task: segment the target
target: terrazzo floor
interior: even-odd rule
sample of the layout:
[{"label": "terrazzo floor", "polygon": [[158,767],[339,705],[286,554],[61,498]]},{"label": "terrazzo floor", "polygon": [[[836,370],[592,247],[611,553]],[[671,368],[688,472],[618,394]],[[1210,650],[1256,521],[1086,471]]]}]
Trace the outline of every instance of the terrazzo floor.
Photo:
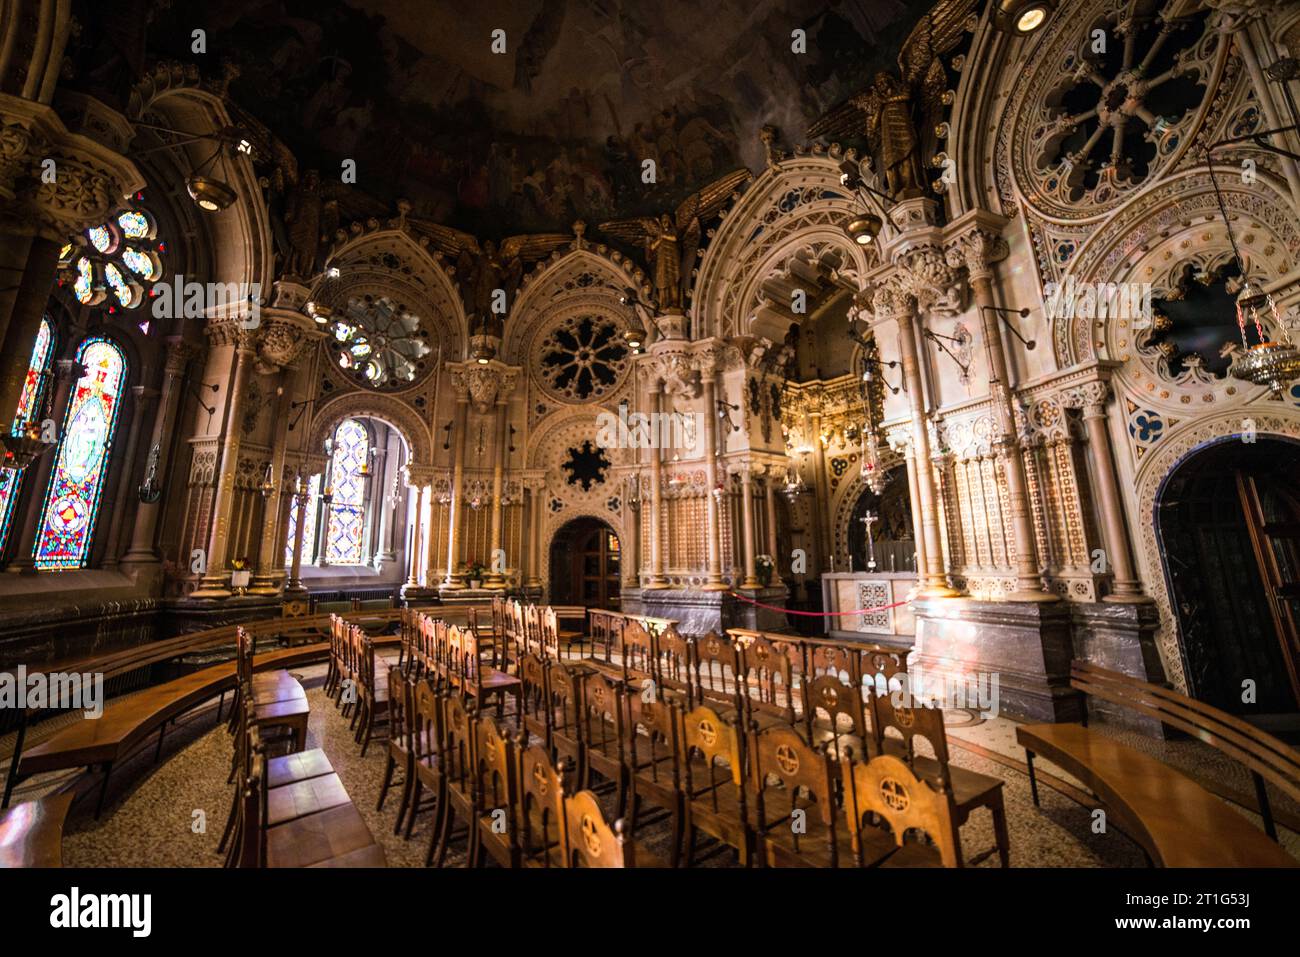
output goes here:
[{"label": "terrazzo floor", "polygon": [[[72,772],[25,781],[14,802],[73,786],[81,793],[66,826],[63,845],[65,866],[108,867],[218,867],[222,859],[216,850],[233,792],[226,780],[233,745],[223,726],[217,726],[215,706],[190,713],[169,730],[160,763],[155,764],[152,743],[114,770],[102,818],[92,817],[100,779]],[[1013,867],[1115,867],[1146,866],[1141,848],[1113,828],[1102,834],[1093,833],[1091,809],[1074,801],[1079,783],[1046,761],[1039,761],[1041,808],[1033,806],[1021,749],[1015,742],[1015,721],[1005,717],[982,719],[967,711],[946,713],[953,764],[1003,779]],[[321,690],[324,666],[295,671],[307,690],[311,709],[307,746],[323,748],[392,866],[423,866],[433,814],[421,814],[409,841],[393,833],[399,791],[393,789],[383,811],[375,810],[388,748],[378,734],[363,759],[346,721]],[[1232,761],[1196,741],[1161,742],[1109,726],[1103,730],[1182,769],[1218,791],[1249,793],[1249,778]],[[967,858],[994,844],[989,813],[978,809],[962,829],[962,843]],[[637,840],[666,857],[669,830],[665,823],[639,829]],[[1277,799],[1279,819],[1293,824],[1300,815],[1292,803]],[[1282,843],[1300,858],[1300,834],[1283,827]],[[727,852],[710,857],[703,866],[734,865],[734,854]],[[464,865],[463,843],[452,847],[446,866]],[[55,729],[48,722],[30,739],[33,743]],[[0,754],[7,754],[12,744],[0,741]],[[980,866],[997,867],[995,855]]]}]

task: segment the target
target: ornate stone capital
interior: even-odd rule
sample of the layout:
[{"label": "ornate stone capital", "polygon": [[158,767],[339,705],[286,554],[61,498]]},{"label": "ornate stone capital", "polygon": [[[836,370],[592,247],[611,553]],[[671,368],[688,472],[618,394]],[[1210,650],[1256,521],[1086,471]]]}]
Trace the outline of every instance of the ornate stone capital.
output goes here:
[{"label": "ornate stone capital", "polygon": [[700,394],[700,373],[695,358],[691,353],[681,350],[672,349],[655,352],[650,358],[650,366],[653,375],[663,383],[663,394],[670,396],[679,396],[692,399]]},{"label": "ornate stone capital", "polygon": [[958,236],[946,249],[947,264],[955,268],[966,268],[969,280],[984,279],[991,279],[994,264],[1006,258],[1009,254],[1009,245],[1003,237],[991,229],[977,227]]},{"label": "ornate stone capital", "polygon": [[324,334],[299,313],[276,310],[272,315],[263,315],[262,332],[259,343],[259,364],[268,373],[295,366],[311,345],[323,338]]},{"label": "ornate stone capital", "polygon": [[886,429],[884,435],[886,443],[892,451],[909,458],[912,453],[912,432],[909,424],[901,424]]},{"label": "ornate stone capital", "polygon": [[964,297],[962,284],[957,270],[950,264],[943,248],[937,245],[923,245],[910,250],[898,259],[899,278],[903,288],[914,300],[918,309],[929,312],[954,313],[961,312]]},{"label": "ornate stone capital", "polygon": [[0,94],[0,202],[0,230],[21,235],[36,235],[62,244],[71,235],[103,222],[122,198],[144,188],[144,179],[131,161],[91,138],[70,132],[51,107],[7,94]]},{"label": "ornate stone capital", "polygon": [[451,383],[458,397],[467,397],[476,412],[485,413],[491,410],[500,397],[508,398],[514,389],[519,377],[519,369],[491,359],[488,363],[473,362],[448,365]]},{"label": "ornate stone capital", "polygon": [[1110,391],[1108,383],[1101,381],[1092,381],[1068,388],[1059,393],[1061,407],[1068,409],[1083,409],[1086,416],[1105,415],[1105,407]]},{"label": "ornate stone capital", "polygon": [[178,376],[183,374],[190,360],[198,354],[200,350],[198,346],[185,340],[182,336],[169,336],[166,340],[165,374],[173,376]]}]

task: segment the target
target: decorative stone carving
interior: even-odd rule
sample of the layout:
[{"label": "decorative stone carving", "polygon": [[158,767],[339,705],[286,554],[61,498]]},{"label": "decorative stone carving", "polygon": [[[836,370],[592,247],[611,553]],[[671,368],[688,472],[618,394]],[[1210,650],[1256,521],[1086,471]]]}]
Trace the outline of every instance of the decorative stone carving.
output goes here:
[{"label": "decorative stone carving", "polygon": [[458,394],[468,394],[472,408],[481,414],[490,411],[500,397],[505,397],[513,392],[520,373],[517,367],[508,366],[496,359],[485,363],[473,362],[447,366],[451,379],[451,384]]}]

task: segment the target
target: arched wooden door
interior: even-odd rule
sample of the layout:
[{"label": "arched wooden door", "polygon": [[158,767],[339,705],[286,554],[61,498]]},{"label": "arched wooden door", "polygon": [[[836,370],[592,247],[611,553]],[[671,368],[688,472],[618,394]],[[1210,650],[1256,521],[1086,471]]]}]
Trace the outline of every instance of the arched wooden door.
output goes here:
[{"label": "arched wooden door", "polygon": [[620,606],[620,542],[610,526],[594,518],[584,517],[568,523],[559,530],[552,542],[550,568],[550,600],[552,604],[566,604],[617,610]]}]

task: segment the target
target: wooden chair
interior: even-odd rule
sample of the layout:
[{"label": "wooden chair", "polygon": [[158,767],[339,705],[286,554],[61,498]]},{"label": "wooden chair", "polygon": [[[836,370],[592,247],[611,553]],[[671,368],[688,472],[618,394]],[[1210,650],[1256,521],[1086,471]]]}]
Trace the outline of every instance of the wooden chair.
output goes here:
[{"label": "wooden chair", "polygon": [[777,725],[761,730],[752,726],[748,751],[750,762],[750,783],[754,793],[753,828],[761,859],[769,866],[836,867],[853,852],[845,837],[837,833],[836,822],[840,812],[833,782],[832,763],[824,748],[815,748],[804,741],[793,727]]},{"label": "wooden chair", "polygon": [[752,637],[740,643],[740,702],[743,707],[743,717],[746,722],[758,721],[762,724],[782,723],[793,724],[796,719],[796,700],[795,670],[788,643],[778,644],[762,633],[751,633]]},{"label": "wooden chair", "polygon": [[519,834],[521,863],[527,867],[542,867],[563,866],[565,859],[565,827],[564,790],[562,776],[555,767],[547,749],[536,745],[528,746],[522,738],[519,745],[519,769],[517,778],[519,793],[517,828]]},{"label": "wooden chair", "polygon": [[656,680],[653,641],[649,633],[640,622],[634,619],[628,619],[625,623],[621,633],[620,644],[621,669],[624,681],[639,688],[642,682],[649,680]]},{"label": "wooden chair", "polygon": [[721,843],[736,849],[742,866],[751,866],[753,861],[753,837],[747,815],[744,766],[739,736],[735,725],[707,706],[701,705],[686,713],[679,709],[675,743],[682,797],[684,860],[687,867],[694,863],[697,831],[703,831]]},{"label": "wooden chair", "polygon": [[628,785],[628,771],[623,752],[625,737],[622,724],[625,711],[622,685],[614,679],[598,672],[593,672],[583,677],[579,685],[581,697],[580,720],[580,737],[584,761],[578,779],[584,787],[593,788],[592,776],[597,773],[614,786],[618,797],[617,818],[625,814]]},{"label": "wooden chair", "polygon": [[[916,776],[905,762],[891,755],[883,755],[866,762],[846,758],[840,763],[845,795],[844,801],[855,863],[859,866],[913,867],[935,866],[963,867],[957,829],[948,793]],[[907,841],[908,834],[925,834],[933,844]],[[875,823],[878,818],[888,825],[888,833]]]},{"label": "wooden chair", "polygon": [[695,704],[692,679],[693,642],[680,634],[675,624],[669,624],[652,641],[653,654],[653,673],[662,693],[679,695],[685,699],[689,708]]},{"label": "wooden chair", "polygon": [[711,631],[694,641],[694,673],[692,706],[704,703],[716,708],[723,707],[738,713],[742,710],[739,676],[741,672],[740,653],[735,643],[727,636],[721,636]]},{"label": "wooden chair", "polygon": [[521,679],[496,668],[490,655],[485,661],[478,635],[472,628],[459,633],[458,638],[463,689],[484,707],[490,700],[495,699],[499,718],[503,716],[506,695],[515,697],[517,715],[522,687]]},{"label": "wooden chair", "polygon": [[489,854],[499,866],[514,868],[520,867],[522,854],[516,824],[518,813],[517,763],[514,744],[505,726],[489,715],[479,712],[474,722],[474,756],[475,774],[474,783],[478,809],[474,863],[480,866]]},{"label": "wooden chair", "polygon": [[[917,775],[940,787],[950,795],[956,827],[960,828],[976,808],[987,807],[991,813],[996,846],[969,858],[969,863],[974,866],[996,852],[1003,867],[1009,866],[1009,843],[1002,780],[950,765],[942,710],[931,707],[894,705],[893,694],[873,695],[873,708],[881,754],[890,754],[905,761]],[[917,739],[925,739],[934,755],[917,754]],[[885,734],[891,728],[897,736]]]},{"label": "wooden chair", "polygon": [[519,724],[529,735],[542,739],[544,746],[550,751],[551,718],[549,698],[546,681],[547,665],[540,657],[532,654],[524,654],[518,665],[518,673],[521,683],[519,706]]},{"label": "wooden chair", "polygon": [[676,868],[680,860],[683,820],[681,794],[676,752],[677,721],[672,706],[661,698],[648,696],[644,693],[633,692],[623,695],[624,717],[622,724],[624,739],[623,752],[627,770],[627,795],[623,809],[634,833],[643,822],[643,803],[661,809],[672,821],[671,865]]},{"label": "wooden chair", "polygon": [[477,851],[478,811],[475,783],[476,769],[474,758],[475,716],[471,700],[456,693],[443,698],[444,725],[439,762],[441,767],[445,807],[441,816],[441,828],[431,839],[425,863],[443,867],[458,821],[463,824],[467,842],[466,867],[473,864]]},{"label": "wooden chair", "polygon": [[839,676],[847,672],[832,668],[803,683],[803,706],[805,735],[810,744],[828,746],[828,752],[836,762],[843,756],[853,756],[863,761],[867,758],[870,739],[866,717],[867,708],[862,685],[854,681],[845,681]]},{"label": "wooden chair", "polygon": [[571,796],[564,796],[566,865],[570,867],[605,868],[661,867],[663,863],[646,850],[637,848],[636,842],[626,832],[625,822],[622,818],[616,819],[612,827],[606,821],[595,794],[589,790],[583,790]]},{"label": "wooden chair", "polygon": [[414,705],[414,686],[405,676],[400,666],[394,664],[388,671],[389,739],[385,770],[376,810],[382,812],[387,793],[392,785],[395,771],[400,766],[402,770],[402,777],[398,784],[403,788],[393,832],[399,834],[408,809],[415,776],[414,766],[415,758],[412,713]]},{"label": "wooden chair", "polygon": [[581,711],[582,705],[582,684],[587,672],[558,659],[546,660],[545,684],[548,704],[547,717],[549,724],[549,746],[555,762],[563,767],[569,761],[578,775],[578,780],[582,780],[586,770],[586,748],[582,733]]},{"label": "wooden chair", "polygon": [[416,818],[421,811],[422,792],[426,789],[432,793],[430,805],[435,813],[430,832],[435,840],[440,831],[445,806],[444,793],[444,779],[441,762],[443,727],[443,699],[428,680],[417,680],[414,686],[412,721],[413,775],[409,811],[406,821],[405,838],[410,839]]},{"label": "wooden chair", "polygon": [[53,868],[62,866],[62,840],[64,824],[69,810],[76,795],[75,791],[68,791],[37,800],[20,803],[0,813],[0,868]]},{"label": "wooden chair", "polygon": [[390,703],[387,671],[378,672],[376,653],[373,641],[359,627],[354,629],[354,641],[357,647],[358,670],[357,675],[359,703],[359,718],[355,738],[361,745],[361,757],[365,756],[372,734],[377,723],[388,725],[390,720]]}]

